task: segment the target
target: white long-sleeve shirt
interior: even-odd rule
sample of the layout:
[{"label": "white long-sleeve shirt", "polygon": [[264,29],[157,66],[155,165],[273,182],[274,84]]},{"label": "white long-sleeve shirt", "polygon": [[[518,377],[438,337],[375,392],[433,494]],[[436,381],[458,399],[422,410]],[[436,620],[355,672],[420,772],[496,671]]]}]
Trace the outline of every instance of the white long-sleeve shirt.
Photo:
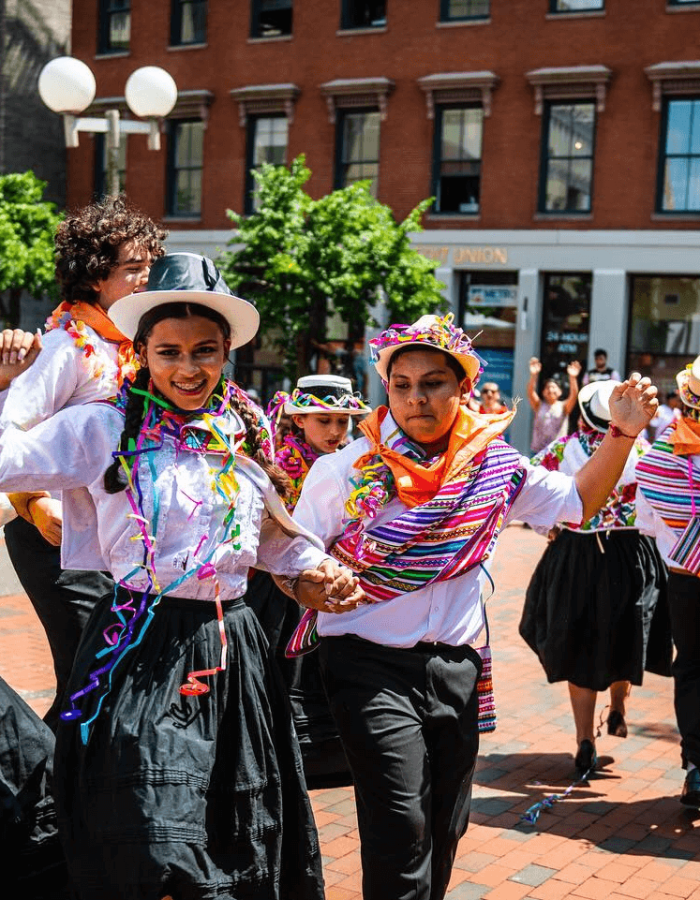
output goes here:
[{"label": "white long-sleeve shirt", "polygon": [[[363,606],[340,615],[319,613],[318,630],[322,636],[352,634],[374,642],[396,647],[410,647],[421,641],[458,645],[474,642],[483,628],[483,617],[480,599],[481,583],[484,577],[478,567],[452,580],[442,581],[384,602]],[[371,447],[364,436],[339,452],[318,458],[307,477],[293,519],[318,536],[327,549],[342,534],[345,515],[344,504],[352,490],[350,478],[358,475],[352,464]],[[551,527],[559,520],[580,521],[584,511],[573,477],[533,466],[522,456],[521,463],[526,475],[518,496],[510,509],[508,518],[523,520],[532,525]],[[401,515],[408,508],[395,497],[379,513],[370,525],[383,524]],[[389,413],[381,425],[381,439],[385,442],[398,426]]]},{"label": "white long-sleeve shirt", "polygon": [[[166,436],[162,449],[148,454],[152,467],[144,455],[138,469],[146,516],[155,528],[155,571],[161,589],[177,580],[196,561],[210,558],[217,571],[223,600],[240,596],[246,591],[248,568],[254,565],[276,574],[294,576],[328,558],[317,538],[292,521],[265,473],[251,460],[237,456],[236,477],[241,488],[236,503],[236,520],[241,526],[240,538],[222,545],[217,539],[228,504],[212,487],[212,469],[220,466],[220,456],[176,449],[173,439]],[[119,441],[125,419],[116,409],[106,404],[90,404],[63,410],[27,432],[9,427],[0,438],[0,489],[5,491],[47,489],[64,491],[64,527],[63,558],[74,567],[110,571],[117,580],[126,579],[131,587],[145,587],[147,580],[144,570],[131,574],[143,561],[143,545],[126,493],[107,494],[102,481]],[[191,577],[172,591],[172,595],[206,600],[215,598],[213,580]]]}]

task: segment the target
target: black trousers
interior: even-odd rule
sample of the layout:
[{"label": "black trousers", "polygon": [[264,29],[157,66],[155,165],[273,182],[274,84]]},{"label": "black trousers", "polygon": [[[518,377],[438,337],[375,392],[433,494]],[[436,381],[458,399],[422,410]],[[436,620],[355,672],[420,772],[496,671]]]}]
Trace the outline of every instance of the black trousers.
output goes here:
[{"label": "black trousers", "polygon": [[677,722],[681,737],[682,762],[684,767],[691,763],[700,768],[700,579],[696,576],[670,572],[668,584],[668,600],[673,640],[676,648],[676,654],[672,667],[674,682],[674,699]]},{"label": "black trousers", "polygon": [[37,528],[19,516],[5,526],[5,540],[10,559],[20,581],[36,612],[46,633],[52,655],[57,685],[56,698],[43,720],[55,732],[64,699],[64,694],[80,638],[86,623],[97,601],[113,590],[113,582],[110,576],[102,572],[61,569],[60,550],[45,540]]},{"label": "black trousers", "polygon": [[476,685],[482,662],[473,648],[422,644],[410,649],[396,649],[348,636],[323,638],[319,647],[321,671],[354,780],[361,845],[364,900],[441,900],[445,896],[459,839],[465,833],[469,816],[472,781],[478,750],[477,700]]}]

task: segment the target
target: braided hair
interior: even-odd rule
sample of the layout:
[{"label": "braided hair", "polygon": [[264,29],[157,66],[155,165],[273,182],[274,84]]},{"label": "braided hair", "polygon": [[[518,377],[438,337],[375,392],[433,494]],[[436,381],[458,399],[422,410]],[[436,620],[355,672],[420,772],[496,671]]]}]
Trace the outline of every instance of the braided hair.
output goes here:
[{"label": "braided hair", "polygon": [[[243,397],[234,395],[230,401],[230,406],[241,418],[246,428],[246,441],[250,457],[261,466],[280,495],[285,498],[291,490],[291,483],[285,472],[264,454],[261,431],[256,412]],[[215,322],[220,329],[225,341],[230,339],[231,330],[228,321],[216,311],[201,304],[175,302],[162,304],[150,310],[142,316],[133,343],[137,351],[146,345],[151,332],[157,323],[167,318],[183,319],[195,316],[200,316]],[[133,384],[128,388],[124,426],[117,450],[123,452],[128,450],[130,442],[136,440],[140,432],[148,404],[144,402],[143,396],[134,392],[133,388],[144,391],[149,389],[150,373],[148,367],[143,367],[138,371]],[[111,495],[126,490],[126,482],[122,476],[121,463],[117,457],[106,470],[104,476],[105,491]]]}]

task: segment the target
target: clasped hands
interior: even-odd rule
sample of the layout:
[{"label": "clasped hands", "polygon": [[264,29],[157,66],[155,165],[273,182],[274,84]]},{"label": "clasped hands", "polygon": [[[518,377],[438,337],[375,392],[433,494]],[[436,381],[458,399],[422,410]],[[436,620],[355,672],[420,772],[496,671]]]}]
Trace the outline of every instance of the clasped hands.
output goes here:
[{"label": "clasped hands", "polygon": [[302,606],[323,612],[340,614],[355,609],[359,606],[369,602],[355,575],[348,568],[338,565],[333,559],[326,559],[321,562],[317,568],[303,571],[296,581],[294,589],[295,598]]}]

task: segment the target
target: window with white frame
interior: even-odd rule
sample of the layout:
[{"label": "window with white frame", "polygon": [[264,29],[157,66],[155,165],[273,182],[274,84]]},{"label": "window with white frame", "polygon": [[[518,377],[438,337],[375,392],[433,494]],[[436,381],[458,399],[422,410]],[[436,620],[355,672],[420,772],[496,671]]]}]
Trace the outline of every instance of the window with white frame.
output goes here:
[{"label": "window with white frame", "polygon": [[256,183],[253,172],[264,164],[279,165],[285,165],[287,161],[287,154],[289,123],[288,119],[284,114],[275,116],[249,116],[248,121],[245,212],[249,214],[257,210],[258,206]]}]

